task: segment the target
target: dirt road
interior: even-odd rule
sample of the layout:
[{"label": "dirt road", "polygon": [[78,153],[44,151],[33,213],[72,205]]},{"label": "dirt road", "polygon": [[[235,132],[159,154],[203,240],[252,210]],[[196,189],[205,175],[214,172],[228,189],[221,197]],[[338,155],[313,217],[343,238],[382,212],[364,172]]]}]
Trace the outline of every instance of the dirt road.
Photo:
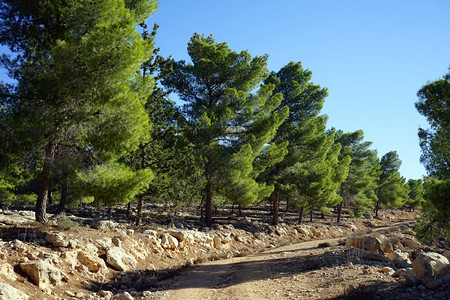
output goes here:
[{"label": "dirt road", "polygon": [[[340,297],[361,284],[366,284],[365,292],[372,289],[386,289],[389,295],[403,295],[400,290],[405,288],[390,276],[379,271],[384,265],[379,262],[373,262],[362,264],[357,253],[338,245],[342,238],[329,239],[304,242],[285,246],[245,257],[239,257],[217,261],[208,262],[184,271],[181,275],[169,281],[158,291],[154,292],[144,299],[275,299],[331,299]],[[376,230],[381,232],[392,229],[392,227],[408,224],[407,222],[401,222]],[[324,243],[328,243],[331,247],[318,247]]]},{"label": "dirt road", "polygon": [[[184,274],[170,287],[166,291],[152,297],[160,299],[264,299],[274,296],[288,296],[293,294],[283,281],[283,277],[290,277],[302,272],[309,270],[314,266],[305,261],[302,257],[314,255],[313,252],[317,252],[317,246],[321,243],[327,242],[331,244],[337,244],[340,238],[326,240],[312,241],[286,246],[246,257],[239,257],[205,263]],[[303,268],[298,268],[297,271],[285,268],[286,273],[279,272],[285,266],[295,262],[303,264]],[[307,289],[308,283],[302,282],[303,289]],[[299,290],[298,283],[295,289]]]}]

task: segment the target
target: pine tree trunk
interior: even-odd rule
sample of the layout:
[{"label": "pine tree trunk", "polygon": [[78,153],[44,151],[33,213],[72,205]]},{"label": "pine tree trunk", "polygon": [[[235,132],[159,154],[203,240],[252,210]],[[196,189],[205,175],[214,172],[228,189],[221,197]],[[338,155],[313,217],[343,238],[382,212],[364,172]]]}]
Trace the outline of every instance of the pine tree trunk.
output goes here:
[{"label": "pine tree trunk", "polygon": [[[138,205],[136,219],[136,226],[140,226],[142,221],[142,212],[143,208],[144,196],[145,195],[141,194],[138,199]],[[145,167],[145,152],[144,147],[142,144],[140,149],[141,151],[141,169],[144,169]]]},{"label": "pine tree trunk", "polygon": [[239,216],[242,216],[242,203],[241,205],[239,202],[238,207]]},{"label": "pine tree trunk", "polygon": [[304,207],[301,207],[300,210],[299,215],[298,224],[301,224],[303,219],[303,217]]},{"label": "pine tree trunk", "polygon": [[287,198],[286,203],[286,207],[285,212],[287,213],[289,210],[289,201],[290,203],[289,198]]},{"label": "pine tree trunk", "polygon": [[376,202],[375,212],[375,216],[378,217],[379,203],[379,201]]},{"label": "pine tree trunk", "polygon": [[130,216],[131,212],[131,202],[132,201],[128,202],[127,207],[126,215],[129,216]]},{"label": "pine tree trunk", "polygon": [[230,214],[231,216],[234,212],[235,203],[233,203],[232,206]]},{"label": "pine tree trunk", "polygon": [[140,226],[142,221],[142,213],[144,198],[143,194],[139,195],[138,202],[137,212],[136,219],[136,226]]},{"label": "pine tree trunk", "polygon": [[211,183],[208,181],[205,188],[206,195],[205,206],[205,221],[208,226],[212,224],[212,198],[213,194],[212,190]]},{"label": "pine tree trunk", "polygon": [[56,213],[58,214],[62,212],[64,209],[65,205],[67,201],[67,183],[63,183],[62,185],[61,183],[61,196],[60,201],[58,205]]},{"label": "pine tree trunk", "polygon": [[311,208],[310,213],[310,222],[314,221],[313,220],[313,214],[314,208]]},{"label": "pine tree trunk", "polygon": [[342,200],[338,205],[338,211],[337,222],[339,225],[341,217],[342,212],[343,202]]},{"label": "pine tree trunk", "polygon": [[43,168],[39,177],[39,187],[37,201],[36,200],[35,218],[37,222],[46,223],[49,221],[46,215],[47,198],[48,194],[50,177],[53,164],[54,157],[55,147],[52,143],[48,143],[45,147],[44,156],[44,161]]},{"label": "pine tree trunk", "polygon": [[278,207],[279,202],[278,201],[278,190],[275,188],[271,195],[272,205],[273,210],[272,212],[273,216],[272,225],[276,226],[277,225],[279,224]]},{"label": "pine tree trunk", "polygon": [[51,190],[49,186],[48,193],[48,197],[47,195],[48,199],[48,203],[50,204],[53,204],[53,195]]}]

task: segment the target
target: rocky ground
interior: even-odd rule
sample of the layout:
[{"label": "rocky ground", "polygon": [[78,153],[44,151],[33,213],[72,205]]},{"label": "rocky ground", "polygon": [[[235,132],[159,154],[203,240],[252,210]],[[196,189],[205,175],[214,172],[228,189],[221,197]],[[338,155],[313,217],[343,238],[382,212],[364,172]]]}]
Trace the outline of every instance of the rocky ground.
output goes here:
[{"label": "rocky ground", "polygon": [[28,210],[4,211],[0,216],[0,299],[265,299],[269,298],[292,299],[450,299],[449,249],[419,245],[411,229],[418,213],[401,211],[385,211],[377,218],[344,219],[340,224],[333,223],[333,219],[320,219],[300,225],[290,222],[288,213],[284,217],[285,223],[275,227],[268,225],[267,216],[246,212],[247,217],[229,216],[217,219],[218,223],[209,228],[188,214],[167,218],[153,209],[154,216],[147,213],[147,220],[143,226],[135,227],[126,215],[109,214],[100,210],[82,210],[63,216],[52,217],[49,225],[34,224],[34,212]]}]

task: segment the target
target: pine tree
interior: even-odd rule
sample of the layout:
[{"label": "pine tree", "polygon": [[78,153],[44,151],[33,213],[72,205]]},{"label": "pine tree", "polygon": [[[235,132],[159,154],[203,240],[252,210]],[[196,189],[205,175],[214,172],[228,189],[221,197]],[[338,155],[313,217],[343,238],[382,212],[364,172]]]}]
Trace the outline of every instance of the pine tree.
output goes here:
[{"label": "pine tree", "polygon": [[2,1],[0,15],[0,43],[9,47],[17,56],[5,59],[9,74],[17,83],[10,97],[15,99],[11,109],[24,131],[33,134],[33,147],[42,151],[41,161],[42,169],[39,178],[39,189],[36,207],[36,221],[46,222],[46,205],[50,179],[57,150],[90,152],[98,160],[114,160],[135,149],[143,139],[148,138],[148,119],[143,106],[143,101],[148,95],[151,78],[138,75],[138,71],[141,63],[148,59],[152,50],[152,42],[143,40],[135,27],[146,20],[156,7],[154,0],[128,1],[122,0],[112,1],[102,0],[88,3],[72,0],[63,2],[41,1]]},{"label": "pine tree", "polygon": [[251,57],[247,51],[236,52],[231,50],[226,43],[216,43],[212,36],[206,37],[195,33],[188,45],[188,51],[192,62],[179,61],[173,63],[173,73],[163,82],[168,88],[172,88],[185,103],[182,113],[186,120],[186,126],[183,130],[186,137],[192,145],[195,154],[202,162],[198,165],[202,171],[206,218],[207,225],[212,224],[212,206],[214,193],[248,205],[269,195],[273,187],[258,183],[254,178],[275,159],[271,154],[273,147],[268,146],[276,130],[286,117],[288,113],[287,109],[271,112],[279,106],[282,98],[280,94],[272,95],[273,85],[262,86],[256,94],[251,94],[267,75],[266,56]]},{"label": "pine tree", "polygon": [[380,160],[381,173],[377,184],[378,186],[376,191],[377,199],[375,210],[377,217],[380,206],[385,207],[394,207],[392,208],[400,207],[407,201],[409,190],[404,178],[400,174],[399,169],[401,165],[401,162],[396,151],[390,151],[383,156]]},{"label": "pine tree", "polygon": [[450,103],[450,71],[442,79],[431,82],[423,86],[418,92],[419,101],[416,103],[416,107],[419,112],[426,117],[430,127],[429,129],[419,129],[420,144],[422,151],[421,161],[426,168],[429,178],[425,180],[424,207],[424,215],[419,221],[416,227],[416,231],[421,239],[429,241],[438,238],[444,237],[450,246],[450,162],[450,116],[449,111]]},{"label": "pine tree", "polygon": [[287,154],[283,160],[269,168],[260,176],[260,179],[274,185],[274,190],[271,196],[273,218],[272,221],[273,226],[278,224],[278,208],[279,196],[283,197],[287,199],[293,197],[293,187],[291,177],[288,170],[298,163],[307,161],[325,139],[325,118],[318,116],[323,106],[324,100],[327,95],[327,90],[311,82],[312,72],[302,67],[301,62],[290,62],[276,73],[272,72],[270,76],[265,82],[275,85],[275,92],[283,94],[283,100],[281,106],[285,106],[289,108],[289,116],[279,128],[275,137],[274,142],[279,145],[287,145]]},{"label": "pine tree", "polygon": [[369,149],[372,143],[367,141],[363,141],[364,135],[362,129],[354,132],[346,133],[338,131],[335,138],[337,142],[342,145],[340,156],[343,157],[348,155],[352,158],[349,168],[349,174],[346,180],[340,185],[339,193],[342,197],[344,201],[339,204],[337,222],[340,222],[341,213],[343,204],[349,207],[351,215],[359,216],[369,210],[373,209],[377,200],[375,193],[377,181],[380,174],[378,160],[376,151]]}]

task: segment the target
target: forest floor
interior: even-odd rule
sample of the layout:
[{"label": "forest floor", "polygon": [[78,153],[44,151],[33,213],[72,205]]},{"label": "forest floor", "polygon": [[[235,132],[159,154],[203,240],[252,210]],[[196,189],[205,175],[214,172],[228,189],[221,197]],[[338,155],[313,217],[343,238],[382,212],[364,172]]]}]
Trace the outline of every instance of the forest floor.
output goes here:
[{"label": "forest floor", "polygon": [[[11,265],[16,273],[15,281],[0,271],[0,282],[10,284],[32,298],[51,299],[279,299],[450,299],[450,292],[445,289],[428,289],[420,284],[407,284],[385,272],[385,268],[391,264],[377,261],[362,259],[360,252],[344,247],[346,238],[375,232],[388,235],[393,232],[409,232],[418,216],[418,212],[396,211],[382,211],[378,217],[360,218],[344,218],[340,224],[335,223],[335,215],[331,214],[322,218],[315,214],[313,222],[306,220],[302,226],[297,225],[297,214],[292,212],[281,214],[281,224],[275,227],[270,225],[270,212],[264,207],[255,207],[242,210],[242,216],[230,213],[230,208],[220,209],[215,217],[215,225],[209,228],[199,220],[195,209],[173,212],[168,215],[162,206],[148,205],[144,215],[144,224],[139,227],[133,225],[133,218],[125,213],[125,208],[117,209],[110,214],[98,209],[77,209],[67,213],[68,217],[82,225],[72,228],[65,228],[66,235],[71,236],[83,245],[121,235],[124,250],[137,256],[137,272],[117,271],[107,263],[108,272],[94,274],[62,259],[56,265],[70,277],[50,291],[39,289],[18,267],[32,251],[43,253],[42,257],[67,257],[73,249],[45,245],[44,236],[50,232],[61,232],[61,226],[53,225],[43,226],[32,222],[31,212],[16,211],[0,217],[0,252],[5,253],[0,261]],[[161,236],[178,230],[222,237],[222,246],[213,247],[197,242],[180,242],[179,246],[171,249],[161,246]],[[93,229],[94,220],[112,218],[122,229],[106,230]],[[12,245],[18,238],[28,245],[29,250],[19,251]],[[29,222],[16,223],[8,220],[16,215],[29,218]],[[152,243],[146,239],[150,232],[157,232],[158,242]],[[300,233],[303,227],[315,233],[311,237]],[[106,261],[105,256],[98,245],[98,255]],[[80,245],[73,248],[86,250]],[[25,238],[24,233],[34,238]]]}]

